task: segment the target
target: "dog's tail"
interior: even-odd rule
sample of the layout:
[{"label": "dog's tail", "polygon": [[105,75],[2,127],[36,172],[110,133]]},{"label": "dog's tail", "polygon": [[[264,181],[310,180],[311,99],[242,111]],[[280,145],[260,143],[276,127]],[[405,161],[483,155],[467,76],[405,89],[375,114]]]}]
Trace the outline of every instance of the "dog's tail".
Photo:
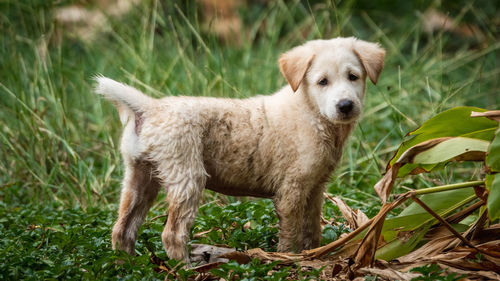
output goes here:
[{"label": "dog's tail", "polygon": [[113,102],[117,106],[122,124],[125,125],[131,117],[146,111],[146,109],[154,104],[155,100],[136,89],[103,76],[96,76],[95,80],[97,83],[95,87],[95,91]]}]

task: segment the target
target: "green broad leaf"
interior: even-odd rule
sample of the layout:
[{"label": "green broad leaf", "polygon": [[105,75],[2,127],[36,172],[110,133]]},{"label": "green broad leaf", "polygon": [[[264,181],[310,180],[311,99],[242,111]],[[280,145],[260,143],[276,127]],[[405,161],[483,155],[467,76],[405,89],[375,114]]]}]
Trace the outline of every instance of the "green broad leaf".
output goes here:
[{"label": "green broad leaf", "polygon": [[400,232],[399,238],[394,240],[376,250],[375,259],[381,259],[389,261],[407,254],[413,250],[418,244],[422,239],[429,229],[431,225],[430,223],[415,231],[404,232]]},{"label": "green broad leaf", "polygon": [[407,135],[412,137],[402,144],[395,155],[390,162],[388,168],[394,164],[406,150],[416,145],[434,138],[447,137],[462,137],[478,139],[488,141],[492,140],[499,123],[484,117],[478,117],[474,118],[470,117],[472,111],[481,112],[487,111],[484,109],[473,107],[457,107],[443,112],[435,116],[424,123],[417,129]]},{"label": "green broad leaf", "polygon": [[[426,211],[419,205],[417,203],[413,202],[401,212],[398,216],[391,218],[385,220],[384,225],[381,232],[386,242],[390,242],[398,237],[398,233],[405,231],[413,231],[432,221],[436,220],[433,216]],[[448,215],[459,208],[470,202],[476,198],[473,188],[464,188],[462,189],[458,189],[422,195],[420,198],[422,201],[439,215],[443,217]]]},{"label": "green broad leaf", "polygon": [[409,174],[417,174],[423,172],[430,172],[434,170],[443,168],[449,161],[456,160],[469,160],[480,161],[484,160],[485,152],[488,150],[489,142],[485,140],[479,139],[460,137],[456,137],[445,141],[425,151],[421,152],[415,156],[412,163],[407,163],[400,168],[398,172],[398,177],[403,177]]},{"label": "green broad leaf", "polygon": [[426,214],[414,214],[412,215],[399,216],[387,219],[386,219],[381,233],[384,237],[385,242],[389,242],[395,240],[397,237],[399,232],[407,232],[412,231],[417,229],[429,221],[430,217]]},{"label": "green broad leaf", "polygon": [[[421,164],[436,164],[442,162],[446,162],[455,158],[459,156],[465,156],[465,154],[473,154],[476,152],[482,152],[483,157],[489,146],[489,141],[478,139],[461,137],[457,137],[446,140],[427,150],[416,155],[412,163]],[[470,157],[476,157],[475,155]]]},{"label": "green broad leaf", "polygon": [[[433,223],[428,223],[413,231],[400,232],[397,239],[395,239],[379,248],[376,253],[375,258],[384,260],[389,261],[405,255],[409,253],[414,250],[417,245],[420,244],[425,235]],[[464,224],[453,224],[452,227],[459,232],[463,232],[467,230],[471,226]]]},{"label": "green broad leaf", "polygon": [[485,177],[485,185],[488,190],[490,190],[490,188],[492,185],[495,178],[495,174],[486,174]]},{"label": "green broad leaf", "polygon": [[[430,227],[437,221],[435,218],[416,203],[412,203],[397,216],[393,218],[386,219],[381,233],[387,244],[378,249],[376,253],[376,258],[387,260],[391,260],[404,255],[413,250],[419,243]],[[442,192],[422,195],[420,199],[440,216],[445,217],[470,202],[476,198],[475,194],[472,188],[465,188],[463,189],[451,190]]]},{"label": "green broad leaf", "polygon": [[[398,233],[403,232],[414,231],[428,223],[436,220],[434,217],[417,204],[413,202],[407,207],[397,216],[385,220],[381,233],[383,236],[385,241],[389,243],[398,237]],[[428,194],[420,196],[421,201],[422,201],[439,215],[443,217],[448,215],[470,202],[476,198],[473,188],[464,188]],[[366,234],[366,230],[360,234],[354,239],[360,239]]]},{"label": "green broad leaf", "polygon": [[448,162],[440,162],[442,163],[428,164],[421,164],[409,163],[404,165],[399,169],[398,173],[398,177],[403,177],[409,174],[418,174],[425,171],[425,172],[429,172],[443,168],[446,164]]},{"label": "green broad leaf", "polygon": [[485,161],[487,167],[493,172],[500,172],[500,128],[497,128],[495,136],[489,147],[488,154]]},{"label": "green broad leaf", "polygon": [[487,204],[488,208],[488,213],[491,221],[500,218],[500,174],[496,174],[488,175],[486,181],[486,186],[489,190],[488,200]]},{"label": "green broad leaf", "polygon": [[[423,202],[429,207],[437,213],[441,215],[442,212],[451,208],[454,209],[461,207],[464,203],[463,201],[470,197],[475,195],[473,188],[463,188],[459,189],[427,194],[422,195],[419,199]],[[401,212],[399,216],[404,216],[418,214],[427,214],[430,216],[421,206],[414,202]]]}]

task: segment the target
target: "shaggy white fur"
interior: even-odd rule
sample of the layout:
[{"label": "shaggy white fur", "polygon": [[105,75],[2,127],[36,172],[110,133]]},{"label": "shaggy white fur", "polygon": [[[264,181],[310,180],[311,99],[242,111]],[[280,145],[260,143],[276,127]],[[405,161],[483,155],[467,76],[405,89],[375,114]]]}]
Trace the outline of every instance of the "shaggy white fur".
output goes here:
[{"label": "shaggy white fur", "polygon": [[319,246],[321,232],[320,220],[325,184],[340,159],[345,142],[362,111],[366,76],[375,84],[383,67],[385,51],[376,44],[350,38],[336,38],[329,40],[314,40],[284,53],[279,59],[280,69],[289,84],[273,95],[241,99],[226,99],[199,97],[167,97],[158,100],[147,96],[135,89],[104,77],[97,77],[97,92],[115,103],[125,128],[122,136],[121,149],[126,167],[118,220],[113,229],[113,246],[133,254],[137,231],[161,186],[167,188],[169,204],[168,220],[161,238],[170,258],[188,260],[186,245],[202,191],[206,188],[230,195],[273,198],[279,219],[279,251],[297,251]]}]

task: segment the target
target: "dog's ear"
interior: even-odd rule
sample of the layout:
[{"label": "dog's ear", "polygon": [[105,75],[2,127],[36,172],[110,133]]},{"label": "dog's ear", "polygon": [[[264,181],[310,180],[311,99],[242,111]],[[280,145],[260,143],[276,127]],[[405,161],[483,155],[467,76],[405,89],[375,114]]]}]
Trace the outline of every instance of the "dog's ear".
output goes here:
[{"label": "dog's ear", "polygon": [[380,44],[372,43],[360,40],[356,40],[354,43],[354,52],[359,58],[369,77],[373,84],[377,84],[378,78],[384,66],[385,50],[378,45]]},{"label": "dog's ear", "polygon": [[279,61],[280,70],[290,85],[293,91],[296,91],[303,80],[307,71],[311,65],[314,55],[310,48],[305,46],[298,46],[285,53],[280,56]]}]

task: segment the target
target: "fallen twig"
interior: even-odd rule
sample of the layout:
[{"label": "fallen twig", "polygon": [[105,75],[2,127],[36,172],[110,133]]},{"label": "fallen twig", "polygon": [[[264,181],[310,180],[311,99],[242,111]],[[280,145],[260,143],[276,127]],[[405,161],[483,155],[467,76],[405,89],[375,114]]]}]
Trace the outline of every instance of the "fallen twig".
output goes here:
[{"label": "fallen twig", "polygon": [[425,210],[439,221],[446,227],[447,227],[449,231],[459,239],[465,244],[470,247],[486,255],[492,256],[495,257],[500,257],[491,253],[486,252],[478,248],[471,243],[471,242],[466,239],[457,231],[445,220],[419,199],[413,195],[412,200],[413,200],[418,204]]}]

